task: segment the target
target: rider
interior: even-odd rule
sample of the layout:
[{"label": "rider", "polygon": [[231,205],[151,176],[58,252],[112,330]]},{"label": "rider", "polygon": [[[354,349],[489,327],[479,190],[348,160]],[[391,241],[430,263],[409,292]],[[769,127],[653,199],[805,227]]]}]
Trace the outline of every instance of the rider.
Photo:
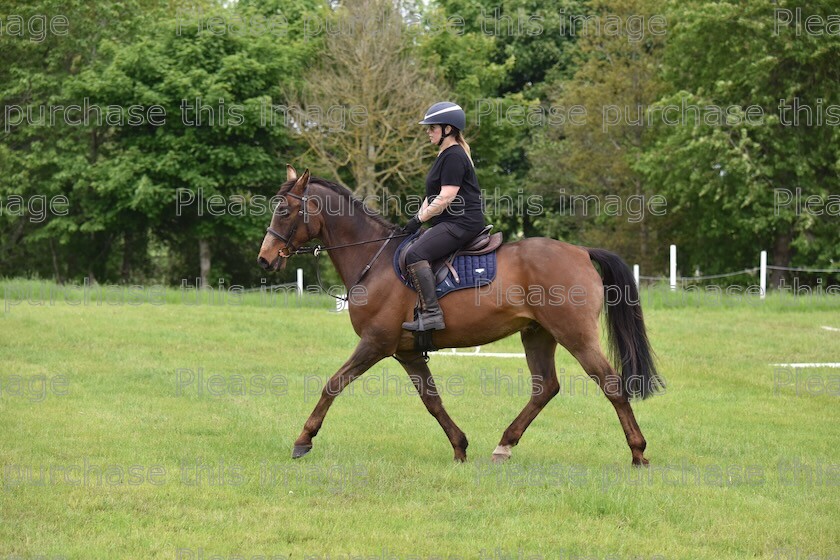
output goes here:
[{"label": "rider", "polygon": [[459,249],[476,236],[485,226],[481,194],[469,148],[461,133],[466,124],[465,112],[458,104],[443,101],[433,104],[426,112],[424,118],[419,124],[428,125],[427,133],[430,142],[439,146],[438,155],[426,178],[426,197],[419,211],[402,229],[409,234],[419,230],[423,222],[431,222],[431,226],[407,249],[406,258],[409,272],[420,297],[420,312],[416,321],[403,323],[403,328],[410,331],[443,330],[445,325],[435,291],[435,279],[429,263],[448,255]]}]

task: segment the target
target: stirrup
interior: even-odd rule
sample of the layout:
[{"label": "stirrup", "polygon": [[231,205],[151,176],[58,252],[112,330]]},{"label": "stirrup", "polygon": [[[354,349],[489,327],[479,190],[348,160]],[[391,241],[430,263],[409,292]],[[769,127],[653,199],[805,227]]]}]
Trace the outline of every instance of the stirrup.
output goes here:
[{"label": "stirrup", "polygon": [[445,325],[442,312],[439,311],[435,313],[419,312],[414,321],[406,322],[402,324],[402,329],[414,332],[428,332],[445,329]]}]

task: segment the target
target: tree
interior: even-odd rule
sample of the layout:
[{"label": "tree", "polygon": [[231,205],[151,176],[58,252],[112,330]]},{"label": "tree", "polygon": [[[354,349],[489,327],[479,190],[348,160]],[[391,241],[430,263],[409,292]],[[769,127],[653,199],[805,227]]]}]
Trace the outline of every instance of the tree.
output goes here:
[{"label": "tree", "polygon": [[25,214],[7,207],[0,217],[0,268],[6,273],[31,274],[55,277],[59,281],[83,274],[94,278],[106,276],[112,250],[116,241],[114,233],[101,229],[92,215],[90,221],[79,219],[80,212],[98,212],[80,192],[88,182],[88,173],[107,131],[73,123],[76,114],[67,115],[64,108],[85,103],[71,85],[78,75],[102,63],[101,42],[106,39],[118,43],[130,42],[143,29],[165,13],[165,4],[135,0],[119,4],[75,1],[31,0],[17,3],[14,14],[27,20],[21,33],[14,32],[4,14],[4,28],[0,38],[0,103],[2,107],[2,141],[0,145],[0,198],[5,202],[15,199],[25,200],[25,206],[36,207],[42,202],[68,201],[50,211]]},{"label": "tree", "polygon": [[[669,91],[654,109],[661,115],[669,106],[680,119],[678,127],[658,121],[654,142],[636,167],[648,179],[661,187],[667,196],[673,220],[673,235],[691,264],[710,272],[721,272],[756,262],[759,249],[766,248],[776,266],[835,266],[840,259],[836,220],[827,210],[831,193],[837,193],[840,152],[838,126],[825,123],[832,105],[840,112],[840,73],[836,60],[840,45],[838,34],[806,32],[802,24],[809,15],[825,21],[837,6],[830,2],[742,3],[741,2],[670,2],[668,20],[673,25],[665,54],[665,78]],[[804,211],[795,203],[797,191],[821,201],[820,212]],[[770,283],[778,283],[783,276],[776,270]],[[796,10],[803,14],[797,23]]]},{"label": "tree", "polygon": [[547,229],[555,229],[587,244],[608,247],[646,268],[653,265],[656,255],[650,239],[655,235],[654,217],[645,213],[643,202],[651,199],[657,192],[653,183],[632,168],[647,147],[646,108],[658,98],[662,90],[659,74],[663,36],[655,32],[636,33],[631,25],[633,21],[650,22],[658,12],[656,4],[648,0],[600,0],[593,3],[591,16],[577,30],[577,70],[571,80],[559,79],[547,87],[550,100],[564,118],[554,126],[548,127],[529,152],[533,165],[531,176],[543,193],[559,207],[557,215],[548,217]]},{"label": "tree", "polygon": [[306,73],[305,84],[299,92],[290,92],[290,108],[286,108],[292,129],[304,140],[323,168],[334,177],[349,176],[355,186],[354,192],[375,208],[388,185],[401,191],[407,183],[414,189],[424,167],[424,156],[429,153],[425,135],[417,123],[424,109],[443,95],[431,73],[421,67],[415,53],[411,31],[391,0],[361,0],[340,5],[333,13],[325,14],[323,48],[318,64]]},{"label": "tree", "polygon": [[[102,105],[135,106],[159,106],[166,115],[162,125],[145,122],[138,126],[126,126],[115,129],[101,148],[101,156],[92,169],[90,187],[110,204],[92,215],[103,222],[103,229],[121,227],[133,232],[132,241],[154,237],[176,250],[192,245],[197,262],[202,285],[208,285],[213,259],[213,248],[230,240],[257,239],[272,210],[248,205],[254,194],[267,194],[283,180],[278,155],[291,150],[287,130],[281,126],[274,126],[264,118],[267,108],[280,96],[280,84],[299,74],[303,49],[292,42],[278,42],[272,35],[245,27],[229,27],[232,21],[248,21],[253,11],[221,8],[199,12],[196,21],[208,21],[214,16],[229,24],[226,30],[214,31],[191,20],[187,26],[171,19],[163,21],[148,34],[127,46],[105,43],[110,65],[82,74],[78,86],[84,95]],[[216,255],[224,259],[224,251],[216,251]],[[236,252],[237,261],[244,256]]]}]

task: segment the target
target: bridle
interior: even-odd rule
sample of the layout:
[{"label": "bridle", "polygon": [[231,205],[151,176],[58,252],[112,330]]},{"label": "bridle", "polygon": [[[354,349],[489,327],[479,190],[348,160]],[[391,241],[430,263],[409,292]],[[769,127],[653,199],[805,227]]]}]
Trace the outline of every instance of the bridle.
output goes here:
[{"label": "bridle", "polygon": [[[298,254],[313,254],[316,259],[316,275],[319,288],[333,297],[347,302],[349,297],[335,296],[324,289],[320,277],[318,262],[318,258],[323,251],[371,243],[381,241],[385,242],[366,266],[355,283],[348,290],[348,294],[359,284],[387,246],[391,239],[411,235],[407,233],[400,233],[396,230],[392,231],[389,236],[375,239],[326,247],[318,246],[311,247],[307,246],[295,248],[292,240],[302,219],[298,218],[294,220],[285,236],[269,226],[265,231],[285,244],[278,251],[278,257],[288,258]],[[307,212],[307,198],[306,193],[309,187],[308,182],[301,196],[290,192],[285,195],[301,201],[301,207],[298,213],[307,225],[307,233],[309,233],[308,226],[309,222]]]},{"label": "bridle", "polygon": [[[278,249],[278,256],[285,258],[289,257],[293,254],[298,254],[299,250],[294,247],[292,240],[300,223],[300,219],[294,220],[285,236],[269,226],[266,231],[267,233],[280,240],[285,244],[282,248]],[[307,201],[306,192],[309,186],[307,183],[302,196],[290,192],[285,195],[301,201],[301,206],[298,215],[303,217],[303,221],[308,225],[307,206]]]}]

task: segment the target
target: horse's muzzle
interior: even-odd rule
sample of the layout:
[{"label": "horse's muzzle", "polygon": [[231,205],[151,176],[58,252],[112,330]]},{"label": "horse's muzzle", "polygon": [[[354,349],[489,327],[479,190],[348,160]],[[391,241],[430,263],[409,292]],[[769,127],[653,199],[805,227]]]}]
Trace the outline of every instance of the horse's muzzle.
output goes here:
[{"label": "horse's muzzle", "polygon": [[262,256],[258,257],[257,261],[259,265],[262,269],[267,270],[275,271],[284,269],[287,261],[287,257],[283,257],[282,255],[278,255],[274,260],[270,262]]}]

